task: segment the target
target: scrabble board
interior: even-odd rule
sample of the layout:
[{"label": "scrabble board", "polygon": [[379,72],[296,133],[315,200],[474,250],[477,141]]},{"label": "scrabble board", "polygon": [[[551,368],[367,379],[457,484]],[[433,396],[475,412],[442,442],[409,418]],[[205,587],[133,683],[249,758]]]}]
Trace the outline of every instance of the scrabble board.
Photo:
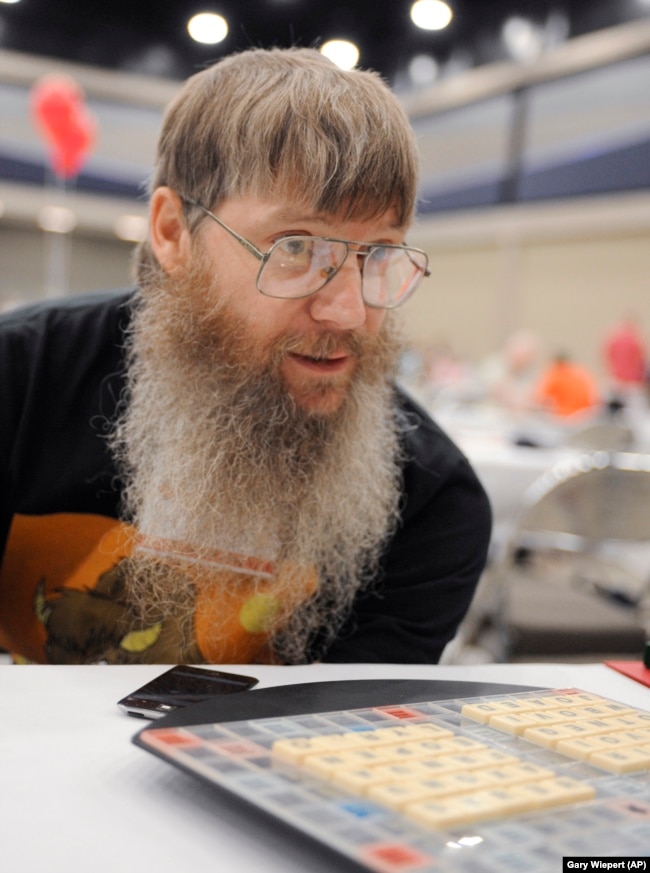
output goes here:
[{"label": "scrabble board", "polygon": [[575,688],[490,694],[476,697],[361,706],[330,711],[185,725],[156,725],[138,733],[135,744],[252,805],[331,849],[352,867],[385,873],[532,873],[562,870],[562,857],[646,857],[650,849],[650,713]]}]

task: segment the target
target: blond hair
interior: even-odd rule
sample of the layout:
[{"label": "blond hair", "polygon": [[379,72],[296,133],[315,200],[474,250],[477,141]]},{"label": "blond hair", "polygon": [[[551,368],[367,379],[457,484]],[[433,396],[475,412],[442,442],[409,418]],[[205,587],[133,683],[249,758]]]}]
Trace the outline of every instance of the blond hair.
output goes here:
[{"label": "blond hair", "polygon": [[[184,197],[214,209],[226,198],[253,194],[262,198],[288,197],[322,213],[359,219],[372,218],[394,207],[399,225],[406,227],[411,222],[415,206],[418,171],[418,152],[414,134],[401,104],[376,72],[357,70],[343,71],[314,49],[251,49],[228,57],[188,79],[165,113],[150,190],[167,185]],[[140,255],[142,269],[150,258],[146,242]]]}]

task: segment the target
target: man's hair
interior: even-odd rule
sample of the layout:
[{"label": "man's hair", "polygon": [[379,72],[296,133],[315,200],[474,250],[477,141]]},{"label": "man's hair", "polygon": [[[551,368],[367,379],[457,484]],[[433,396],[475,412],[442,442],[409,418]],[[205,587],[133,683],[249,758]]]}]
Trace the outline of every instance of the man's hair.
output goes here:
[{"label": "man's hair", "polygon": [[[398,224],[407,227],[413,217],[418,177],[418,150],[413,130],[400,103],[379,75],[371,71],[343,71],[314,49],[275,49],[251,49],[228,57],[188,79],[165,113],[150,190],[165,186],[214,210],[225,198],[250,195],[268,199],[286,196],[317,212],[361,220],[376,217],[395,207]],[[138,259],[140,274],[154,266],[148,244],[142,244]]]}]

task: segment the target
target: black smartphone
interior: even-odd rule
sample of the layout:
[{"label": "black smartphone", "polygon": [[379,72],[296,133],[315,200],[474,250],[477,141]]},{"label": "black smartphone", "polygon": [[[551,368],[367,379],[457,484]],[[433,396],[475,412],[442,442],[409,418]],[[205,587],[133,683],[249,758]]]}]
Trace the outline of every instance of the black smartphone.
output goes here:
[{"label": "black smartphone", "polygon": [[205,700],[215,695],[230,694],[240,692],[251,688],[257,684],[258,680],[252,677],[186,665],[178,665],[163,673],[125,697],[118,701],[118,706],[130,715],[150,719],[159,718],[179,708]]}]

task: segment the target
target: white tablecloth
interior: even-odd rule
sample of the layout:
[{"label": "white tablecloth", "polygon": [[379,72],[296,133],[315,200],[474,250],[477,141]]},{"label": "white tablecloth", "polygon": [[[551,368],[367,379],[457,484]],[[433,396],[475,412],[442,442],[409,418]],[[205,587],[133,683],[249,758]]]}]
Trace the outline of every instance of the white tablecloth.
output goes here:
[{"label": "white tablecloth", "polygon": [[[186,873],[190,871],[252,873],[332,873],[331,861],[323,858],[313,844],[294,839],[263,816],[243,813],[240,806],[229,806],[223,796],[132,745],[130,739],[144,724],[118,711],[116,701],[166,668],[149,666],[111,667],[6,666],[0,666],[0,862],[6,873],[110,873],[136,871],[151,873]],[[259,676],[259,688],[292,683],[346,679],[400,678],[478,681],[553,687],[577,687],[650,710],[650,689],[600,665],[516,664],[473,666],[319,665],[300,667],[227,667],[223,669]]]}]

